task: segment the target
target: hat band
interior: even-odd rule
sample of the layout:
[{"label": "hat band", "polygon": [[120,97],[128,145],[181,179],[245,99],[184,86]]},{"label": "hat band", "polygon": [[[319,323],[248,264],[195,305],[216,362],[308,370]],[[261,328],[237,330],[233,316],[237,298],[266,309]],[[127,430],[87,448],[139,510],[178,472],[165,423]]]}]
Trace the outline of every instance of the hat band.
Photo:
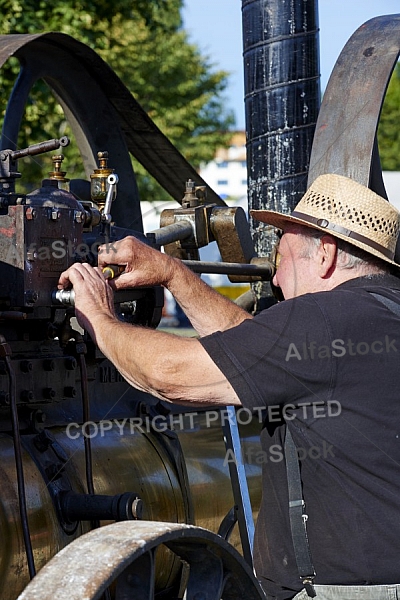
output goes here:
[{"label": "hat band", "polygon": [[341,234],[347,237],[358,241],[378,251],[387,258],[393,261],[394,253],[380,244],[360,234],[334,223],[330,223],[327,219],[313,217],[304,213],[296,211],[293,211],[290,216],[297,218],[324,229]]}]

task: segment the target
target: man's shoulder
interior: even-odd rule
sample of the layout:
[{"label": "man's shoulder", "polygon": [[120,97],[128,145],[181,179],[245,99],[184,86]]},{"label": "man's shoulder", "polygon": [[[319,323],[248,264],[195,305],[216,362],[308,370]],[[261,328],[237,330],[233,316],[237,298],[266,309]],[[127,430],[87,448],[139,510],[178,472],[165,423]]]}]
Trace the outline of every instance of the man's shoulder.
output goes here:
[{"label": "man's shoulder", "polygon": [[394,275],[383,273],[385,274],[368,275],[360,277],[355,277],[350,279],[334,288],[332,292],[347,290],[357,291],[358,290],[362,292],[363,290],[368,291],[373,288],[373,289],[377,288],[391,290],[396,290],[400,291],[400,278]]},{"label": "man's shoulder", "polygon": [[326,320],[327,315],[333,316],[336,312],[343,318],[347,315],[354,314],[360,310],[368,310],[368,306],[373,310],[377,301],[373,298],[374,293],[386,296],[400,303],[400,278],[387,274],[382,275],[375,275],[353,278],[328,291],[320,291],[306,294],[280,302],[260,313],[259,318],[280,321],[289,317],[305,321],[310,320],[310,326],[320,316]]}]

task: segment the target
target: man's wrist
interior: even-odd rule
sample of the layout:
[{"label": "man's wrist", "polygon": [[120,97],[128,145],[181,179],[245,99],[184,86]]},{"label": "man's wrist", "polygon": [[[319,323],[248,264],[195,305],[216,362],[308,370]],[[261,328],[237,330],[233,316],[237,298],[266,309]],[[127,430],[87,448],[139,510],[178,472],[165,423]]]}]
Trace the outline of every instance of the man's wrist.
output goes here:
[{"label": "man's wrist", "polygon": [[83,325],[83,327],[89,334],[99,347],[100,349],[103,344],[103,340],[109,342],[115,332],[112,331],[119,322],[116,316],[109,313],[99,311],[91,315]]}]

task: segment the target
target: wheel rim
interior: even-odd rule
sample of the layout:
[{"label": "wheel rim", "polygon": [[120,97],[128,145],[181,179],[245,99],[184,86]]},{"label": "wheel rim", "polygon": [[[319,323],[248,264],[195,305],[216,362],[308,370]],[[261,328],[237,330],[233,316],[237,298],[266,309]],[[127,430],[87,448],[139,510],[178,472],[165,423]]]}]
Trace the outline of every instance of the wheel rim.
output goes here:
[{"label": "wheel rim", "polygon": [[377,17],[364,24],[352,35],[339,56],[328,83],[321,106],[316,126],[309,168],[308,186],[321,174],[334,173],[346,176],[351,178],[386,198],[376,140],[376,131],[383,102],[390,77],[399,55],[400,47],[399,40],[400,14]]},{"label": "wheel rim", "polygon": [[136,600],[152,600],[155,596],[155,554],[160,545],[165,545],[189,567],[186,588],[185,600],[257,600],[265,597],[251,569],[236,550],[216,534],[201,528],[183,524],[140,521],[115,523],[92,531],[75,540],[50,560],[19,596],[18,600],[79,600],[83,598],[97,600],[112,582],[116,581],[116,600],[132,598]]}]

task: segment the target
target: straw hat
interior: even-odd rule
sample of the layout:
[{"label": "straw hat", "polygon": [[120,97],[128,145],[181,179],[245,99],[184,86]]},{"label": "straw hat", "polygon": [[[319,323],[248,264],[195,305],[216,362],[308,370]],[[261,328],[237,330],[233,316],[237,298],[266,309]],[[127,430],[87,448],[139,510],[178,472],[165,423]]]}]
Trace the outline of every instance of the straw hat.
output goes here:
[{"label": "straw hat", "polygon": [[254,210],[249,213],[256,219],[284,230],[288,224],[298,224],[314,228],[341,239],[389,263],[397,265],[394,261],[395,250],[400,227],[400,213],[396,208],[383,198],[364,186],[344,176],[332,174],[326,174],[318,177],[309,188],[290,215],[285,215],[271,210]]}]

